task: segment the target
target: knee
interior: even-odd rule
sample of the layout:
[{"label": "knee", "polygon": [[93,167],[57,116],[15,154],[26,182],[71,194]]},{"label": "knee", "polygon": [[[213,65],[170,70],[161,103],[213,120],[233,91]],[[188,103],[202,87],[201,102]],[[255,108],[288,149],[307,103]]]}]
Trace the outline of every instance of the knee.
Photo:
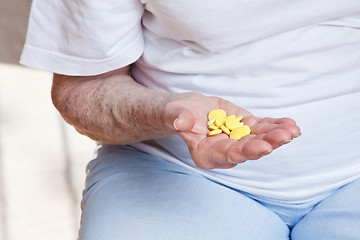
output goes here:
[{"label": "knee", "polygon": [[360,213],[358,212],[344,211],[340,212],[336,211],[322,211],[316,211],[309,214],[296,225],[293,229],[291,233],[291,240],[317,240],[328,239],[326,240],[335,239],[358,240],[360,235]]}]

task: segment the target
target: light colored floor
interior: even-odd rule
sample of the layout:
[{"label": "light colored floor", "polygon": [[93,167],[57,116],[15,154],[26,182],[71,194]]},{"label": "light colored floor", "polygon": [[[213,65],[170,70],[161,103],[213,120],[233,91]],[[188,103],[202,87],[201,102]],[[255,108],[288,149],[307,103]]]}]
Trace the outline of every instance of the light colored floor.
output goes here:
[{"label": "light colored floor", "polygon": [[17,65],[25,38],[25,34],[30,4],[30,0],[0,0],[0,240],[58,240],[65,240],[76,239],[79,225],[80,213],[80,201],[85,175],[85,166],[92,156],[95,148],[95,143],[89,139],[79,134],[71,127],[64,122],[52,105],[50,97],[51,73],[31,69]]}]

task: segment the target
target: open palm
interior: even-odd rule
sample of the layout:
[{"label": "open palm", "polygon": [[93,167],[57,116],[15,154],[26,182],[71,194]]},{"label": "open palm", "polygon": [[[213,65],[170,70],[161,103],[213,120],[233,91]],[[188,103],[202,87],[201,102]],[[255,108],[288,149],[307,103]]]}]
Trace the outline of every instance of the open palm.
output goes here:
[{"label": "open palm", "polygon": [[[172,121],[178,133],[184,140],[188,146],[190,153],[195,164],[199,167],[204,169],[225,168],[230,168],[248,160],[255,160],[269,153],[280,146],[289,142],[294,138],[300,135],[300,130],[293,119],[285,118],[262,118],[256,117],[244,109],[226,100],[216,97],[209,97],[194,93],[187,93],[179,95],[167,104],[165,109],[166,113],[167,122]],[[207,118],[208,113],[215,109],[223,109],[230,115],[243,116],[243,122],[251,128],[251,134],[244,137],[238,141],[230,138],[225,133],[214,136],[208,137]]]}]

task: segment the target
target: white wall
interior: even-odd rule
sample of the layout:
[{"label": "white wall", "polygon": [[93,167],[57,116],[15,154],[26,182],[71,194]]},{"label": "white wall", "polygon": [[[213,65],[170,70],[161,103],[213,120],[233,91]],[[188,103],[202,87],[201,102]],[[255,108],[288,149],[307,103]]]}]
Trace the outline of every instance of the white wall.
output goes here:
[{"label": "white wall", "polygon": [[24,41],[30,4],[30,0],[0,0],[0,240],[58,240],[71,240],[76,239],[79,225],[81,192],[85,178],[85,166],[92,156],[95,148],[95,143],[86,137],[82,136],[63,121],[53,106],[50,99],[51,73],[31,69],[18,65],[18,62]]}]

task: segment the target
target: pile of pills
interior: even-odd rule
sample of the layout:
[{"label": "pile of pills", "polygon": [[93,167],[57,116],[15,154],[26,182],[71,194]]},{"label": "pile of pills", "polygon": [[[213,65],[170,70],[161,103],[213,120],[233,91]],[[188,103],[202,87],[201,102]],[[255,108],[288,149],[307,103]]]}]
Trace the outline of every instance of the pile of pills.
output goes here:
[{"label": "pile of pills", "polygon": [[250,134],[251,132],[250,127],[246,125],[242,122],[242,118],[241,116],[237,117],[234,115],[227,116],[227,114],[225,110],[221,109],[217,109],[212,111],[208,114],[208,120],[207,125],[210,131],[207,136],[214,136],[223,133],[227,134],[230,138],[237,140],[238,140],[245,136]]}]

